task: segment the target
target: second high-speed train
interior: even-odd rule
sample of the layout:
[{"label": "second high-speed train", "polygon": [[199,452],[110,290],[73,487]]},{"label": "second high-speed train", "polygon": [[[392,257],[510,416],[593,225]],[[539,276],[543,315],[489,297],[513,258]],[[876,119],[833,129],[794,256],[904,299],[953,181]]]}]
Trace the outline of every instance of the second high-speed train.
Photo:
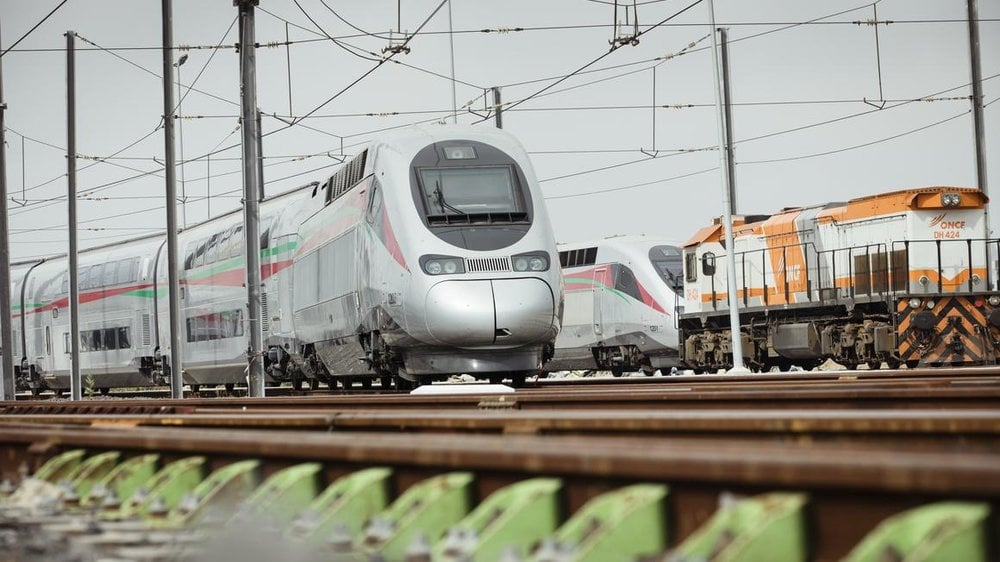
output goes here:
[{"label": "second high-speed train", "polygon": [[[410,128],[373,142],[327,179],[262,202],[259,246],[261,261],[264,355],[270,381],[366,383],[377,377],[404,386],[457,373],[518,382],[550,359],[560,323],[562,292],[555,242],[535,174],[522,146],[501,130],[457,126]],[[81,364],[84,379],[96,389],[164,384],[169,354],[165,236],[157,235],[86,250],[79,257]],[[249,357],[246,296],[245,239],[240,212],[236,211],[181,231],[179,264],[184,381],[192,385],[244,383]],[[69,385],[70,362],[67,258],[59,257],[17,264],[12,270],[16,375],[22,387],[64,389]]]},{"label": "second high-speed train", "polygon": [[559,252],[565,291],[565,309],[561,331],[557,339],[555,357],[545,366],[548,371],[571,370],[608,370],[618,377],[624,372],[641,370],[650,375],[658,369],[678,366],[678,316],[683,279],[680,249],[668,240],[640,235],[610,237],[595,241],[559,245]]}]

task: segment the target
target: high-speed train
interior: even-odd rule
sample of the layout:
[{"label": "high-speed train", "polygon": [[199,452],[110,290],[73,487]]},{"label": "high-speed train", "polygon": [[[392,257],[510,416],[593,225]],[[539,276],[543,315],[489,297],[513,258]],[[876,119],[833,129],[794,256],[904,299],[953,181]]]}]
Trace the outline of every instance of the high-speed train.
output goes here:
[{"label": "high-speed train", "polygon": [[683,267],[680,249],[669,240],[641,235],[611,237],[595,241],[558,245],[565,292],[565,306],[561,331],[557,339],[554,359],[545,365],[547,371],[572,370],[610,370],[616,377],[627,371],[643,370],[648,375],[656,370],[680,365],[678,354],[678,315],[680,311]]},{"label": "high-speed train", "polygon": [[[523,148],[512,136],[500,130],[451,125],[410,128],[375,141],[326,179],[265,200],[261,205],[260,246],[265,360],[270,381],[368,383],[375,377],[404,386],[460,372],[491,379],[511,378],[516,384],[551,357],[560,324],[562,287],[550,223],[532,166]],[[96,389],[166,384],[169,350],[165,236],[155,235],[82,251],[79,258],[81,368],[85,381]],[[180,232],[179,270],[185,383],[195,385],[245,383],[248,352],[245,245],[241,211],[231,212]],[[70,371],[67,256],[16,264],[12,269],[16,376],[22,389],[68,389]]]}]

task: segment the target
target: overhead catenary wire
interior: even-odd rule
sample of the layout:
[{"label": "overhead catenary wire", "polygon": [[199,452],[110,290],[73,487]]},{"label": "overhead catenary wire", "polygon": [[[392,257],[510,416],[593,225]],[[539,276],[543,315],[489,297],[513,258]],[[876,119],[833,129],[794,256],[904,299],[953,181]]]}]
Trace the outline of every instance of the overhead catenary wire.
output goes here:
[{"label": "overhead catenary wire", "polygon": [[68,0],[63,0],[58,4],[39,21],[20,37],[11,44],[7,49],[0,53],[0,57],[4,56],[25,39],[53,15],[64,5],[66,4]]}]

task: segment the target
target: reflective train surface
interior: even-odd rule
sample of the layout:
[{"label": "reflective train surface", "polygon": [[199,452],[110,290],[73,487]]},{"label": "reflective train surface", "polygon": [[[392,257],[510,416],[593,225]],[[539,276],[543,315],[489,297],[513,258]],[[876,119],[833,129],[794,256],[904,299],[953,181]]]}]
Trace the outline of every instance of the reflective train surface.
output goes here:
[{"label": "reflective train surface", "polygon": [[572,370],[609,370],[617,377],[627,371],[641,370],[648,374],[680,365],[678,350],[678,317],[683,281],[681,249],[668,240],[640,235],[610,237],[596,241],[559,245],[559,253],[563,274],[565,301],[562,329],[557,339],[555,356],[546,366],[547,371]]},{"label": "reflective train surface", "polygon": [[[533,169],[522,146],[501,130],[455,126],[410,128],[375,141],[327,179],[268,199],[261,203],[260,247],[265,361],[270,382],[368,384],[374,377],[403,387],[457,373],[518,382],[549,360],[560,324],[562,286],[550,224]],[[81,367],[85,387],[103,390],[111,387],[160,385],[169,382],[168,293],[165,236],[156,235],[86,250],[79,255]],[[181,231],[178,242],[185,384],[243,384],[248,360],[245,243],[240,210]],[[67,257],[60,256],[12,266],[12,292],[15,371],[20,389],[68,389],[70,371]]]}]

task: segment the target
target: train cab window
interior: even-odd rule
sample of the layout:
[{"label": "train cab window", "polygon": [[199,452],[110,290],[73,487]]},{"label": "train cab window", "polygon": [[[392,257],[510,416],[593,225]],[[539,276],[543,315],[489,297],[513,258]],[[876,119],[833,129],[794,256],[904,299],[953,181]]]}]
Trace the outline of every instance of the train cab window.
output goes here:
[{"label": "train cab window", "polygon": [[702,273],[707,276],[714,276],[716,271],[716,258],[715,253],[707,252],[703,254],[702,261]]},{"label": "train cab window", "polygon": [[615,279],[615,289],[630,296],[635,299],[640,301],[642,300],[637,281],[634,274],[629,267],[621,264],[616,264],[617,273]]},{"label": "train cab window", "polygon": [[675,290],[681,289],[683,285],[682,274],[682,259],[680,250],[673,246],[656,246],[651,249],[649,253],[650,260],[662,280],[670,287]]},{"label": "train cab window", "polygon": [[524,206],[511,166],[484,166],[482,167],[426,168],[419,170],[420,180],[426,210],[429,216],[440,215],[458,215],[482,213],[512,213],[525,211]]},{"label": "train cab window", "polygon": [[697,281],[697,254],[693,250],[685,254],[685,281],[690,282]]}]

